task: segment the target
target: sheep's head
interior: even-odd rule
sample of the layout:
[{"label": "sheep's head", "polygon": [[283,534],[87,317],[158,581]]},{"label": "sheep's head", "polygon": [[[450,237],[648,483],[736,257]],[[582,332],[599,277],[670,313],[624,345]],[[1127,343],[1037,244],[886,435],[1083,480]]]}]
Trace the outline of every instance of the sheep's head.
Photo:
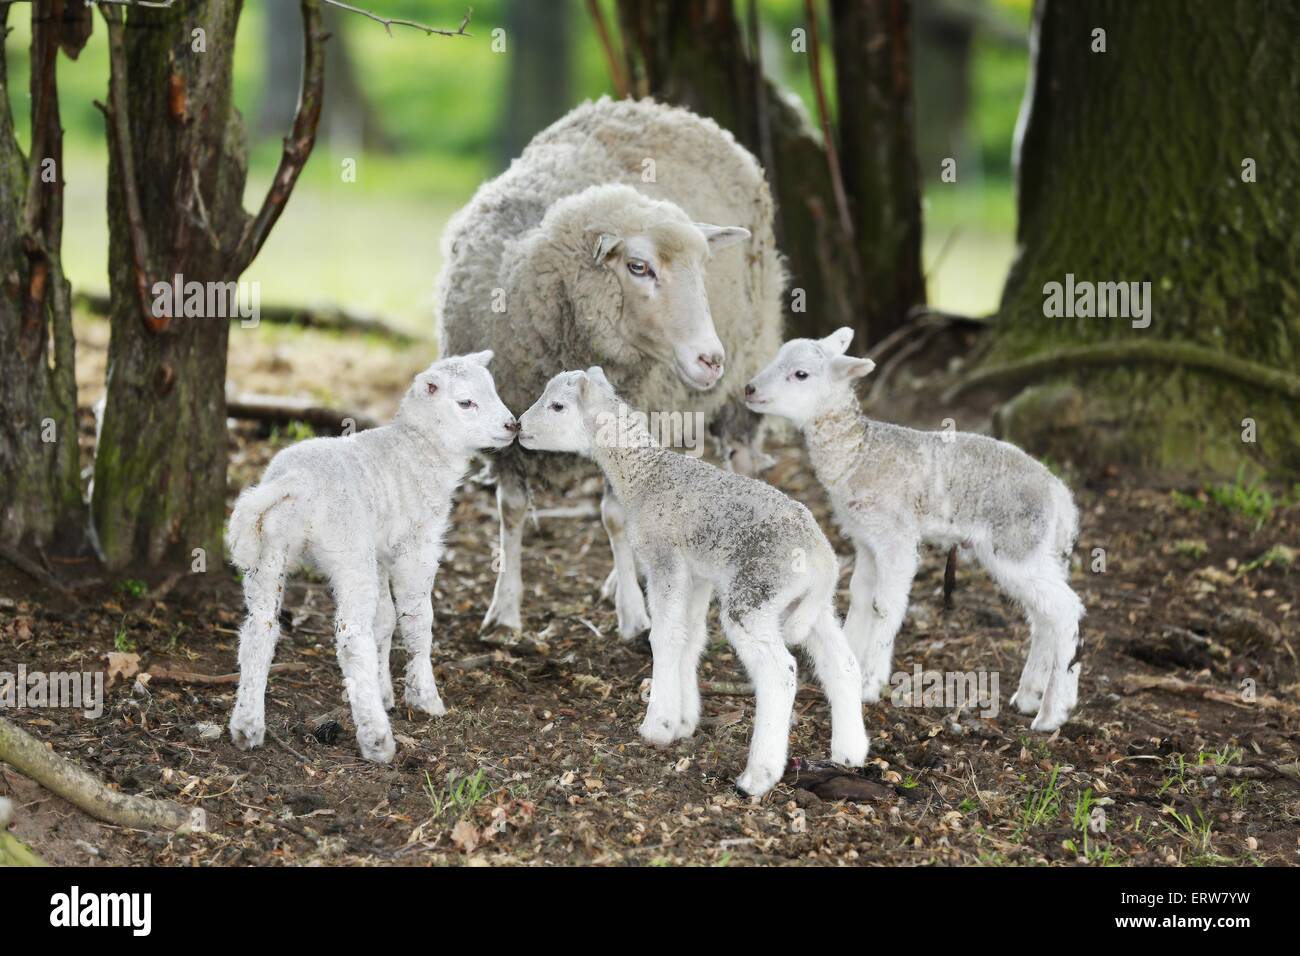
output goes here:
[{"label": "sheep's head", "polygon": [[866,375],[876,367],[872,360],[849,357],[844,354],[852,340],[853,330],[845,326],[823,339],[794,339],[784,344],[773,361],[750,381],[745,388],[745,404],[755,412],[783,416],[801,426],[814,418],[851,388],[853,380]]},{"label": "sheep's head", "polygon": [[568,276],[568,295],[579,321],[586,325],[598,356],[625,365],[637,355],[672,364],[683,383],[697,390],[710,390],[723,375],[726,355],[713,323],[704,281],[706,264],[713,253],[749,238],[749,230],[736,226],[719,226],[694,222],[674,203],[650,199],[627,185],[596,186],[563,202],[555,221],[568,239],[578,239],[577,248],[567,247],[583,262]]},{"label": "sheep's head", "polygon": [[397,420],[436,435],[458,452],[469,454],[478,450],[504,448],[512,443],[519,427],[514,417],[498,397],[493,379],[487,367],[494,354],[491,350],[441,359],[416,376],[398,411]]},{"label": "sheep's head", "polygon": [[574,453],[590,457],[597,437],[607,420],[618,418],[619,401],[601,367],[593,367],[585,371],[565,371],[554,376],[548,383],[542,395],[520,418],[519,444],[523,447],[532,450]]}]

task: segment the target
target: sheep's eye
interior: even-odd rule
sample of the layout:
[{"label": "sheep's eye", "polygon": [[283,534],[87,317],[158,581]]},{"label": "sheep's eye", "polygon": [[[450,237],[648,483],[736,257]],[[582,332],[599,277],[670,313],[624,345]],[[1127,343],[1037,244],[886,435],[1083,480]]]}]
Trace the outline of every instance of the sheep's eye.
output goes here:
[{"label": "sheep's eye", "polygon": [[803,370],[798,370],[794,373],[794,377],[799,380],[805,380],[810,376],[807,372]]},{"label": "sheep's eye", "polygon": [[459,407],[463,409],[469,409],[475,407],[475,403],[471,400],[466,399],[458,402]]},{"label": "sheep's eye", "polygon": [[554,402],[549,405],[550,410],[558,413],[564,411],[565,407],[562,403]]},{"label": "sheep's eye", "polygon": [[654,272],[644,260],[636,259],[629,259],[627,262],[627,269],[632,275],[640,277],[649,275],[653,276]]}]

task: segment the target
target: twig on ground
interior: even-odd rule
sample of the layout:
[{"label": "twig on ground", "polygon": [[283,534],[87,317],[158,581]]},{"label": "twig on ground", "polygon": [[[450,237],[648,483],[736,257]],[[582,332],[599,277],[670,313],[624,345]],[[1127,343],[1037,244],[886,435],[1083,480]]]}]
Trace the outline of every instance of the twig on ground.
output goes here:
[{"label": "twig on ground", "polygon": [[[207,685],[216,685],[237,684],[241,675],[237,672],[219,675],[213,675],[170,668],[165,665],[152,665],[147,673],[152,681],[166,681]],[[269,670],[270,675],[307,671],[309,667],[306,663],[293,662],[273,664]]]}]

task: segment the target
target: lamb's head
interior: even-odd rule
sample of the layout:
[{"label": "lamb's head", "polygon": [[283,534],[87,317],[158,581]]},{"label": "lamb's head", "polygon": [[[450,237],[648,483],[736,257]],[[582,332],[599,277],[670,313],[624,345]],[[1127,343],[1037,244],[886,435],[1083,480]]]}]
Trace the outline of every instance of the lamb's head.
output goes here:
[{"label": "lamb's head", "polygon": [[559,373],[549,381],[542,395],[520,418],[519,444],[531,450],[574,453],[590,457],[596,444],[611,421],[616,422],[626,416],[619,416],[620,402],[602,369],[597,366],[584,371],[567,371]]},{"label": "lamb's head", "polygon": [[723,377],[726,354],[713,323],[704,281],[707,261],[713,253],[749,238],[749,231],[739,226],[720,226],[694,222],[674,203],[652,200],[628,186],[600,186],[575,196],[572,225],[580,231],[581,241],[576,253],[586,258],[585,267],[574,271],[569,293],[579,322],[588,326],[597,354],[611,361],[629,361],[628,347],[654,360],[671,363],[682,382],[695,390],[709,390]]},{"label": "lamb's head", "polygon": [[823,339],[794,339],[784,344],[773,361],[753,378],[745,387],[745,405],[755,412],[782,416],[802,427],[851,390],[853,380],[863,377],[874,369],[875,363],[869,359],[854,358],[844,355],[853,337],[853,330],[845,326]]},{"label": "lamb's head", "polygon": [[416,375],[398,410],[397,421],[435,435],[455,452],[467,454],[484,449],[498,449],[511,445],[520,427],[514,417],[498,397],[493,379],[487,367],[494,354],[491,350],[441,359]]}]

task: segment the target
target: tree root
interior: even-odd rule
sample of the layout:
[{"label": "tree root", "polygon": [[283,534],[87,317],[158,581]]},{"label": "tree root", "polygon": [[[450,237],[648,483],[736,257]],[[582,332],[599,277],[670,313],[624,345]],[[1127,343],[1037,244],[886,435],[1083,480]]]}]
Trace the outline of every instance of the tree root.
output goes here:
[{"label": "tree root", "polygon": [[200,808],[187,808],[169,801],[124,794],[111,790],[97,778],[73,762],[59,755],[8,720],[0,716],[0,760],[97,819],[116,825],[138,829],[202,831],[206,829],[206,813]]},{"label": "tree root", "polygon": [[1249,386],[1276,392],[1300,401],[1300,376],[1275,368],[1192,343],[1152,340],[1141,342],[1112,342],[1064,348],[1054,352],[975,371],[949,388],[941,398],[946,403],[974,389],[992,386],[1022,386],[1052,375],[1082,368],[1105,368],[1149,364],[1172,365],[1216,374]]}]

